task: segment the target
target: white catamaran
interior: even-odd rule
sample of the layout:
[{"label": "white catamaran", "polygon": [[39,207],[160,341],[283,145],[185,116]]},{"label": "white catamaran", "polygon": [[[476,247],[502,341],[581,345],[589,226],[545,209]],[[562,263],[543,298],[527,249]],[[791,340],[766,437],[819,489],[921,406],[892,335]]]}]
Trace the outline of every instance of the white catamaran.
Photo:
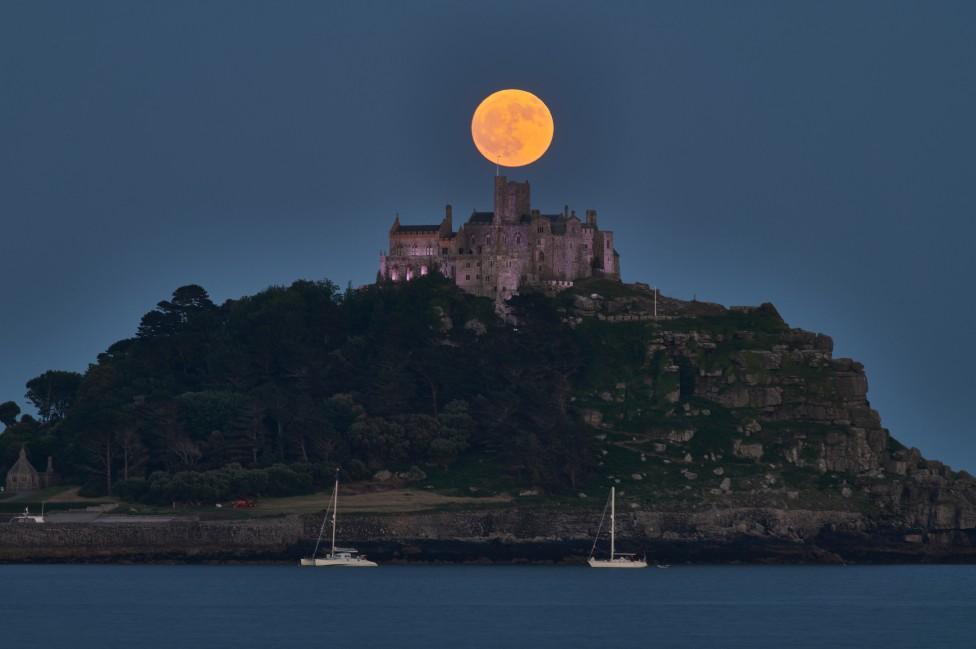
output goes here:
[{"label": "white catamaran", "polygon": [[332,528],[331,535],[331,551],[323,557],[319,558],[318,553],[326,523],[330,518],[330,510],[327,509],[321,526],[319,536],[314,550],[311,557],[300,559],[300,566],[307,567],[377,567],[376,563],[367,559],[364,555],[360,555],[356,549],[336,547],[336,514],[338,501],[339,479],[337,470],[332,502],[330,503]]},{"label": "white catamaran", "polygon": [[610,512],[610,553],[608,559],[599,559],[594,556],[605,516],[606,516],[606,506],[603,514],[588,562],[589,566],[595,568],[647,568],[646,558],[638,558],[635,554],[615,552],[615,488],[611,487],[609,502]]}]

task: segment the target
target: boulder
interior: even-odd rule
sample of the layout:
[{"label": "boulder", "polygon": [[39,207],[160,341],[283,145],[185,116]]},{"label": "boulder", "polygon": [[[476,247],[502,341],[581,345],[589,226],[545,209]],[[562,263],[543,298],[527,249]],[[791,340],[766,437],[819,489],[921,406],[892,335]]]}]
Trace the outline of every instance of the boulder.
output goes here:
[{"label": "boulder", "polygon": [[694,437],[696,431],[692,428],[679,430],[671,430],[668,434],[667,439],[672,442],[677,443],[686,443]]},{"label": "boulder", "polygon": [[581,414],[584,422],[593,427],[600,427],[603,422],[603,416],[601,412],[593,409],[583,409]]},{"label": "boulder", "polygon": [[744,443],[740,440],[734,440],[733,445],[733,452],[737,457],[755,460],[757,461],[761,459],[763,454],[763,445],[760,443]]},{"label": "boulder", "polygon": [[427,477],[427,475],[423,470],[416,466],[412,466],[409,471],[397,473],[397,477],[410,482],[424,481]]},{"label": "boulder", "polygon": [[476,319],[470,319],[465,323],[464,328],[469,331],[473,333],[477,336],[481,336],[488,332],[485,326],[480,320]]}]

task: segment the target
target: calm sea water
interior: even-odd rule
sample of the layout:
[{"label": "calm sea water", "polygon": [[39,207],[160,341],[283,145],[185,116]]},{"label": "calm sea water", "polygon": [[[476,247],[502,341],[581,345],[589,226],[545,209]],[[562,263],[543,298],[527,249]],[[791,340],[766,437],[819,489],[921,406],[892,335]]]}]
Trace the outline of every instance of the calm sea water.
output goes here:
[{"label": "calm sea water", "polygon": [[308,648],[550,648],[590,647],[679,648],[940,648],[976,646],[976,567],[678,567],[632,571],[603,571],[577,567],[383,567],[372,570],[315,570],[286,566],[39,566],[0,566],[0,647],[90,648],[297,647]]}]

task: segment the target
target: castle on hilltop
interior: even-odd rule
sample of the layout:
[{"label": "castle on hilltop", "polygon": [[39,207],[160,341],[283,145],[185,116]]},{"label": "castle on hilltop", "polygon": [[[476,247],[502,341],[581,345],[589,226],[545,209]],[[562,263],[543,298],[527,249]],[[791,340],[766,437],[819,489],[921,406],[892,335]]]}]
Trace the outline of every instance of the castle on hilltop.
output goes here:
[{"label": "castle on hilltop", "polygon": [[525,286],[557,290],[572,286],[575,280],[597,276],[619,279],[619,254],[614,250],[612,232],[598,229],[596,210],[587,210],[583,222],[567,206],[561,214],[543,214],[531,208],[529,182],[508,181],[505,176],[495,176],[494,212],[475,212],[454,232],[451,206],[447,204],[444,219],[437,225],[401,225],[397,215],[389,232],[389,250],[380,256],[379,281],[406,281],[436,271],[451,279],[462,289],[476,295],[506,300]]}]

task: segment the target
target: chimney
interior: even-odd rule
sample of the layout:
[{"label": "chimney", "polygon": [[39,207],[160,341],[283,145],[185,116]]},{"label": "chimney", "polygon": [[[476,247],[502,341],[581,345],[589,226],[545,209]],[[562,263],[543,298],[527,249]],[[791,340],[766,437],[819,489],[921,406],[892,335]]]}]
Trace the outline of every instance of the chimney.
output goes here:
[{"label": "chimney", "polygon": [[445,208],[445,215],[440,227],[440,236],[445,236],[453,232],[452,209],[452,205],[447,204]]},{"label": "chimney", "polygon": [[589,208],[586,212],[586,223],[596,228],[597,226],[597,211]]}]

